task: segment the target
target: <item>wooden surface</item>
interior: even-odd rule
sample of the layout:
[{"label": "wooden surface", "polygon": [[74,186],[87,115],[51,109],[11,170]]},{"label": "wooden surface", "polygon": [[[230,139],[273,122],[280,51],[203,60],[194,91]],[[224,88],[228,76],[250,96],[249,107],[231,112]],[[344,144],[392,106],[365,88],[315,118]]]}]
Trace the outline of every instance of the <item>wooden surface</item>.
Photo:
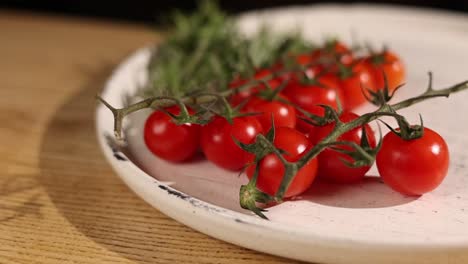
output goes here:
[{"label": "wooden surface", "polygon": [[97,145],[94,129],[94,95],[102,89],[103,83],[117,63],[135,49],[159,40],[158,35],[143,27],[105,22],[45,16],[35,14],[13,13],[0,10],[0,230],[0,263],[290,263],[291,261],[277,258],[248,250],[214,239],[190,229],[165,216],[136,197],[120,180],[105,161]]}]

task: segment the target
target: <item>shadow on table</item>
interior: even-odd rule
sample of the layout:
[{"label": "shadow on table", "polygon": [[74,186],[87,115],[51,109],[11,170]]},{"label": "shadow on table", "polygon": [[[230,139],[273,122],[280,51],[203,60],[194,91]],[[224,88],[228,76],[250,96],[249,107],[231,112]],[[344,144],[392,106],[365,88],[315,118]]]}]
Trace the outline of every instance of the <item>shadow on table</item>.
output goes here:
[{"label": "shadow on table", "polygon": [[76,94],[67,99],[52,117],[43,136],[40,154],[40,164],[41,172],[38,178],[41,185],[43,185],[51,199],[62,215],[82,233],[102,246],[133,261],[151,263],[162,261],[169,262],[179,261],[192,262],[196,256],[199,261],[218,259],[222,262],[233,262],[238,263],[256,261],[278,262],[282,260],[208,238],[201,233],[193,232],[188,228],[170,219],[141,200],[127,188],[119,178],[115,175],[99,150],[94,128],[95,95],[103,85],[111,70],[111,66],[96,73],[83,73],[90,76],[89,84],[84,87]]}]

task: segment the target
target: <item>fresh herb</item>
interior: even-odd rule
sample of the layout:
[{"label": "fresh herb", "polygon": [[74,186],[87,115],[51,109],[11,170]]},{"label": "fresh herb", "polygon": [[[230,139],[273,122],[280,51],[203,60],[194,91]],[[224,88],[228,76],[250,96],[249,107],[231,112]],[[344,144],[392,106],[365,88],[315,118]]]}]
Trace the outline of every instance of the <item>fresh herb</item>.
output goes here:
[{"label": "fresh herb", "polygon": [[268,67],[294,53],[299,53],[306,50],[311,51],[312,44],[304,39],[298,32],[286,34],[274,34],[264,27],[256,34],[249,38],[243,35],[235,26],[234,22],[224,13],[218,7],[214,1],[205,1],[200,4],[198,11],[189,15],[175,12],[172,18],[174,29],[163,44],[159,45],[155,51],[148,66],[149,78],[149,83],[143,90],[143,96],[173,96],[179,98],[199,92],[219,92],[227,89],[229,83],[238,76],[246,78],[253,75],[255,70]]}]

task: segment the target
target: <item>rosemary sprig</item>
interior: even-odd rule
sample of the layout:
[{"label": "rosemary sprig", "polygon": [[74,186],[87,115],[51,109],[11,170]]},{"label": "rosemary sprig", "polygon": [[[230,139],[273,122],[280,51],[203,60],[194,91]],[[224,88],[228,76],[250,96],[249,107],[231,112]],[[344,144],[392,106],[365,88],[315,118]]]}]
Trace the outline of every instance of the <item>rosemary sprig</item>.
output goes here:
[{"label": "rosemary sprig", "polygon": [[304,39],[298,32],[286,34],[274,34],[264,27],[256,34],[248,38],[241,33],[235,26],[233,21],[219,9],[214,1],[203,1],[195,13],[188,15],[177,12],[172,16],[173,30],[168,36],[165,42],[158,46],[153,55],[148,67],[149,83],[142,91],[143,97],[154,96],[170,96],[181,98],[196,91],[217,92],[226,90],[230,81],[236,76],[251,77],[256,69],[268,67],[290,54],[312,49],[312,44]]}]

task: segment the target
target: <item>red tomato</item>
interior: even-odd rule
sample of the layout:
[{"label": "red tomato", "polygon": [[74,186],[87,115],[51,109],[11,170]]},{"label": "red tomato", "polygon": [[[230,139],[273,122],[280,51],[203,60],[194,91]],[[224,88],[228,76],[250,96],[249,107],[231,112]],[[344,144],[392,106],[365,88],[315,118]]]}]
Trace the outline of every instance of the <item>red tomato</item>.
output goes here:
[{"label": "red tomato", "polygon": [[311,55],[306,53],[307,54],[300,54],[296,56],[296,62],[300,65],[304,65],[302,66],[313,63],[314,61]]},{"label": "red tomato", "polygon": [[322,48],[314,51],[311,56],[312,59],[315,60],[322,58],[334,60],[337,56],[339,56],[340,62],[345,65],[350,65],[353,61],[353,56],[352,52],[345,44],[338,41],[334,41],[329,43],[328,43]]},{"label": "red tomato", "polygon": [[[307,138],[301,133],[291,128],[283,127],[278,127],[275,134],[274,145],[278,148],[284,150],[286,153],[282,155],[289,161],[296,161],[300,159],[311,146]],[[257,180],[257,186],[260,190],[273,196],[277,191],[280,186],[285,169],[278,157],[274,154],[267,154],[259,163],[260,168]],[[312,159],[303,167],[298,171],[294,179],[283,197],[291,197],[302,193],[309,188],[315,178],[317,169],[317,159]],[[247,168],[246,174],[251,179],[253,176],[255,169],[255,164]]]},{"label": "red tomato", "polygon": [[[239,105],[241,103],[252,95],[258,92],[256,87],[253,87],[246,90],[244,90],[236,92],[230,96],[229,100],[232,105],[235,106]],[[249,80],[239,79],[241,78],[236,78],[229,84],[229,88],[234,89],[238,88],[247,83],[248,81]]]},{"label": "red tomato", "polygon": [[[314,138],[316,133],[320,127],[310,124],[303,120],[303,118],[306,118],[304,114],[298,111],[297,110],[297,114],[296,129],[305,135],[309,138]],[[308,108],[308,113],[313,114],[320,117],[323,117],[325,113],[325,109],[322,107],[317,105],[310,108]]]},{"label": "red tomato", "polygon": [[305,110],[309,110],[319,104],[328,105],[336,109],[338,105],[337,98],[341,98],[341,92],[338,85],[338,81],[336,77],[332,75],[325,75],[316,80],[323,86],[312,84],[303,84],[298,81],[291,81],[285,89],[283,93],[290,101]]},{"label": "red tomato", "polygon": [[[351,183],[359,181],[364,177],[366,173],[370,168],[370,166],[365,166],[356,168],[352,168],[343,163],[342,159],[353,163],[353,159],[347,155],[331,149],[324,149],[318,156],[319,167],[318,172],[319,177],[337,183]],[[360,144],[362,136],[362,128],[358,127],[341,135],[336,141],[348,141]],[[317,143],[330,134],[334,127],[334,124],[329,124],[318,129],[315,136],[312,140],[314,144]],[[344,111],[340,117],[340,120],[344,122],[349,122],[359,117],[360,116],[352,112]],[[376,142],[374,134],[370,126],[366,124],[365,127],[368,138],[369,145],[372,147],[376,147]],[[352,150],[352,148],[348,146],[340,146],[340,148],[347,150]]]},{"label": "red tomato", "polygon": [[304,66],[309,65],[305,71],[306,75],[310,78],[314,78],[315,77],[323,70],[323,66],[319,65],[317,65],[317,58],[308,54],[301,54],[296,56],[296,61],[299,65]]},{"label": "red tomato", "polygon": [[[161,111],[155,111],[147,118],[144,129],[144,140],[149,150],[160,158],[174,162],[179,162],[187,160],[193,157],[199,146],[199,142],[200,126],[195,124],[185,124],[179,125],[175,124],[170,116]],[[180,113],[180,109],[175,106],[165,109],[169,112],[176,115]],[[189,109],[189,113],[193,113],[193,111]]]},{"label": "red tomato", "polygon": [[405,81],[405,68],[402,61],[397,55],[390,51],[386,51],[380,54],[374,55],[366,59],[366,62],[369,63],[372,74],[374,78],[375,84],[376,89],[383,89],[385,84],[384,79],[384,72],[388,82],[388,86],[390,93],[394,90]]},{"label": "red tomato", "polygon": [[233,123],[231,125],[224,117],[215,116],[211,122],[201,128],[201,147],[207,159],[220,167],[230,170],[239,170],[245,166],[248,161],[252,159],[252,154],[249,153],[237,146],[232,137],[243,143],[252,143],[257,135],[263,131],[261,125],[255,117],[251,116],[237,117],[233,119]]},{"label": "red tomato", "polygon": [[368,66],[361,61],[355,64],[351,69],[351,75],[345,77],[340,80],[340,86],[344,96],[343,103],[344,107],[342,108],[345,110],[352,110],[359,106],[363,104],[367,101],[365,96],[364,96],[362,87],[368,89],[375,90],[375,83]]},{"label": "red tomato", "polygon": [[[257,71],[253,79],[260,80],[264,78],[271,77],[274,73],[272,70],[268,69],[261,69]],[[277,88],[281,83],[278,79],[274,78],[266,82],[270,85],[270,87],[273,89]]]},{"label": "red tomato", "polygon": [[[318,105],[328,105],[338,110],[338,105],[337,100],[343,101],[343,96],[338,86],[338,80],[334,75],[328,74],[318,78],[318,82],[324,86],[302,84],[298,81],[291,81],[282,93],[291,100],[290,101],[304,110],[317,115],[323,116],[325,110],[321,107],[316,106]],[[300,118],[304,115],[298,111],[299,113],[297,123],[298,130],[306,134],[311,134],[315,127],[308,124]]]},{"label": "red tomato", "polygon": [[275,100],[270,101],[262,99],[257,97],[252,97],[246,105],[244,109],[247,112],[257,112],[262,114],[256,116],[262,126],[264,131],[267,132],[271,127],[271,118],[273,114],[273,116],[275,127],[289,127],[294,128],[296,124],[296,112],[294,107],[285,103]]},{"label": "red tomato", "polygon": [[[257,94],[261,90],[265,89],[265,85],[260,84],[248,89],[244,90],[237,93],[231,96],[230,100],[231,104],[235,106],[241,103],[248,98],[253,95]],[[255,80],[260,80],[267,77],[272,75],[273,71],[266,69],[262,69],[257,71],[253,78]],[[238,88],[246,83],[250,80],[245,80],[237,78],[230,83],[229,87],[232,89]],[[281,80],[277,78],[273,78],[267,81],[267,82],[272,89],[276,88],[281,84]]]},{"label": "red tomato", "polygon": [[284,61],[280,60],[279,60],[271,66],[270,67],[268,70],[271,74],[272,73],[276,74],[275,80],[273,83],[269,83],[271,86],[275,88],[279,86],[282,82],[290,79],[290,78],[293,74],[290,72],[288,72],[286,71]]},{"label": "red tomato", "polygon": [[431,191],[441,184],[447,173],[449,164],[449,152],[447,144],[439,134],[428,128],[424,128],[424,133],[421,138],[410,140],[405,140],[391,132],[384,136],[382,147],[378,153],[376,161],[378,170],[385,183],[395,190],[403,194],[410,195],[421,195]]}]

